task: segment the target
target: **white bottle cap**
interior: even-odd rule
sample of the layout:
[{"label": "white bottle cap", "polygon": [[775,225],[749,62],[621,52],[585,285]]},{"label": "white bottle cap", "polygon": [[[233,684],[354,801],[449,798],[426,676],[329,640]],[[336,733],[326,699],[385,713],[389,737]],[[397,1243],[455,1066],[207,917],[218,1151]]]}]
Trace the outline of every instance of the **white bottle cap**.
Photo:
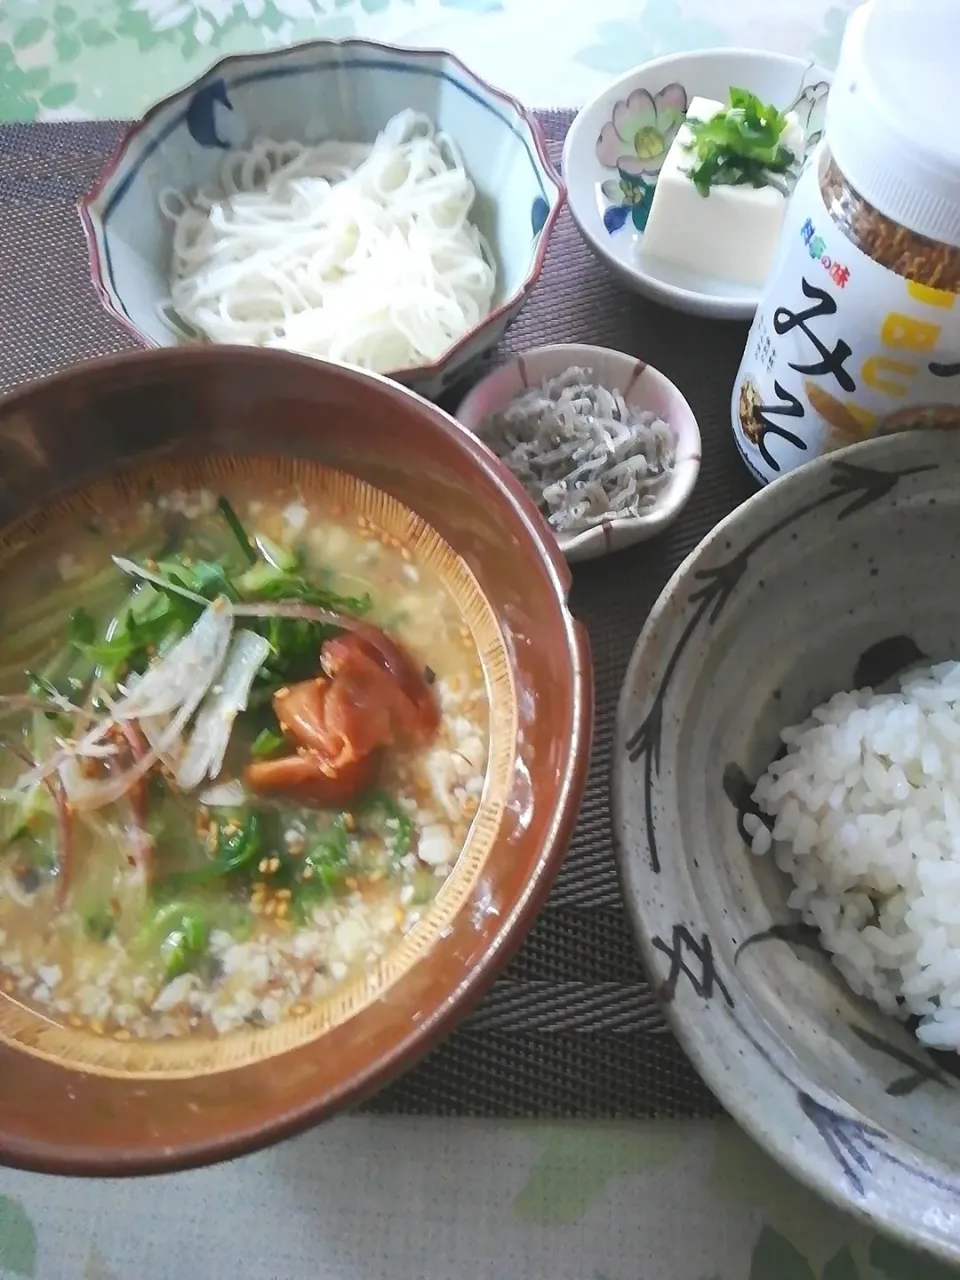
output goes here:
[{"label": "white bottle cap", "polygon": [[960,0],[869,0],[850,15],[827,107],[825,127],[827,144],[841,172],[854,190],[891,220],[934,240],[960,248]]}]

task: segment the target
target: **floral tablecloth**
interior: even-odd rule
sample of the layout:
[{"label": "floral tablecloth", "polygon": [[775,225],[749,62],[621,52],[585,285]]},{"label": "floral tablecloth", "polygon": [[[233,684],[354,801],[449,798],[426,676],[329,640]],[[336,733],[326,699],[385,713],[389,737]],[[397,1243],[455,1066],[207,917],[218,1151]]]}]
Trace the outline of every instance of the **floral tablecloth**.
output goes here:
[{"label": "floral tablecloth", "polygon": [[[526,1123],[357,1117],[340,1120],[277,1149],[216,1169],[140,1182],[66,1181],[0,1170],[0,1275],[64,1280],[566,1280],[949,1280],[947,1269],[914,1257],[828,1208],[777,1168],[730,1123]],[[716,44],[761,46],[834,62],[851,0],[832,6],[819,0],[498,0],[0,0],[0,120],[129,117],[222,54],[316,36],[368,35],[401,43],[450,47],[479,72],[535,107],[577,106],[614,74],[665,52]]]},{"label": "floral tablecloth", "polygon": [[573,107],[593,95],[605,80],[649,58],[682,49],[719,45],[758,47],[813,56],[827,64],[834,63],[851,0],[831,5],[825,0],[559,0],[0,0],[0,117],[4,119],[122,118],[136,113],[162,93],[197,75],[219,55],[319,36],[370,36],[399,43],[452,47],[477,72],[536,107]]}]

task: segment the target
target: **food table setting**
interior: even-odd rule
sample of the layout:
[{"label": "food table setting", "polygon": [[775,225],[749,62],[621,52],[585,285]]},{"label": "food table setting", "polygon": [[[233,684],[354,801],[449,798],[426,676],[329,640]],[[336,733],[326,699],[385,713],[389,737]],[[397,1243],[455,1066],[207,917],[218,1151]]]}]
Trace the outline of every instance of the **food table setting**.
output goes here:
[{"label": "food table setting", "polygon": [[[4,798],[101,811],[158,763],[200,797],[205,860],[151,906],[152,947],[166,983],[146,1011],[70,1003],[59,987],[70,961],[7,948],[0,1275],[81,1276],[945,1277],[959,1255],[948,1172],[952,1043],[948,956],[942,1008],[915,970],[900,990],[870,947],[899,946],[896,920],[877,927],[875,902],[798,864],[810,852],[811,787],[826,805],[844,778],[816,738],[785,739],[787,765],[773,761],[780,732],[832,696],[956,655],[950,617],[933,602],[951,567],[948,432],[881,437],[873,459],[829,460],[866,433],[871,396],[825,380],[787,385],[810,411],[806,430],[768,410],[782,373],[771,344],[788,326],[780,295],[762,301],[790,192],[807,201],[846,10],[613,4],[546,30],[532,6],[14,5],[0,17],[0,198],[4,201],[2,392],[76,363],[154,345],[176,374],[125,374],[122,361],[7,403],[3,439],[3,550],[14,553],[32,485],[50,510],[53,492],[98,481],[116,452],[141,463],[173,421],[233,441],[245,402],[287,406],[280,449],[301,469],[256,473],[196,462],[190,482],[154,462],[145,482],[98,492],[81,532],[70,502],[28,531],[47,539],[61,594],[103,566],[101,521],[116,519],[106,564],[144,600],[191,606],[184,645],[206,618],[215,659],[193,705],[172,692],[178,643],[143,663],[167,661],[150,683],[119,681],[84,728],[91,777],[42,774],[55,731],[32,722],[75,712],[74,692],[34,672],[31,588],[4,590],[5,634],[28,636],[26,754],[3,773]],[[453,252],[459,315],[475,314],[432,360],[347,328],[247,333],[243,270],[260,210],[226,250],[234,299],[213,313],[209,206],[193,193],[214,182],[257,200],[264,172],[359,185],[372,137],[410,149],[461,213]],[[323,809],[348,807],[335,844],[296,817],[277,857],[235,810],[220,774],[227,744],[198,733],[204,708],[245,714],[253,681],[270,688],[276,720],[257,724],[240,792],[344,782],[285,754],[299,684],[263,680],[284,614],[269,616],[264,574],[298,626],[334,626],[321,677],[333,692],[371,653],[357,593],[434,580],[435,605],[467,620],[468,655],[375,605],[383,669],[405,672],[393,638],[425,650],[413,705],[442,711],[455,682],[485,675],[489,746],[466,710],[456,743],[466,762],[448,824],[412,795],[321,796]],[[350,975],[346,949],[325,960],[321,983],[286,987],[286,1003],[203,1005],[243,947],[205,916],[211,869],[247,874],[250,909],[284,937],[285,919],[395,877],[398,951],[448,946],[430,997],[412,993],[403,1034],[374,1008],[400,1008],[416,955],[369,1010],[329,1012]],[[449,420],[366,375],[342,375],[322,404],[311,373],[279,353],[237,360],[213,343],[280,345],[400,374],[505,459],[452,435]],[[752,112],[765,175],[700,190],[670,160],[693,141],[704,169],[736,112]],[[310,460],[309,405],[347,409],[411,480],[401,492],[361,449]],[[875,384],[904,378],[903,348],[958,357],[928,326],[955,281],[912,268],[901,274],[928,309],[875,370]],[[855,710],[872,718],[897,791],[939,771],[950,739],[894,760],[882,704],[835,705],[821,716],[841,734]],[[343,508],[359,530],[334,564],[287,562],[288,542],[318,518],[319,546],[340,534]],[[47,889],[34,867],[5,868],[6,942]],[[130,660],[136,629],[69,624],[74,650]],[[795,226],[807,260],[845,289],[855,251]],[[197,577],[197,548],[166,548],[173,524],[217,539],[200,564],[241,559],[212,595]],[[940,726],[953,668],[919,675],[903,694]],[[82,917],[87,944],[124,935],[126,902],[97,902]],[[300,1055],[296,1106],[254,1073]],[[389,49],[380,42],[287,51],[292,41],[336,37],[451,50],[454,56]],[[339,89],[319,116],[299,81],[332,67]],[[361,832],[387,859],[363,872],[336,862]],[[697,226],[722,196],[761,195],[752,212]],[[370,255],[354,309],[390,274],[395,257]],[[952,809],[903,834],[930,843],[949,841]],[[790,473],[708,537],[775,469]],[[337,461],[363,483],[332,491],[322,473]],[[898,269],[868,226],[856,251]],[[570,424],[561,448],[542,446],[561,414]],[[170,760],[205,693],[185,758]],[[370,543],[385,547],[382,578],[366,566]],[[445,449],[443,481],[417,486]],[[66,884],[62,841],[48,890]]]}]

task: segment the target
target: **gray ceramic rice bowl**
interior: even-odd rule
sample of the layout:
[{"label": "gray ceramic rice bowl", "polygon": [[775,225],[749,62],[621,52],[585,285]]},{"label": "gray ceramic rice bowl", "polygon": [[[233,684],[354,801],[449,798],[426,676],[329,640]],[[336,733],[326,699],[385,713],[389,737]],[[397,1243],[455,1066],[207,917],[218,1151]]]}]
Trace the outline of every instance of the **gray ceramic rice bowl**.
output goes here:
[{"label": "gray ceramic rice bowl", "polygon": [[813,708],[841,690],[886,684],[908,666],[960,658],[960,434],[928,430],[875,439],[812,462],[761,491],[715,528],[678,570],[656,603],[633,653],[619,703],[613,767],[613,818],[625,895],[647,968],[681,1043],[709,1086],[743,1127],[795,1176],[874,1226],[954,1263],[960,1262],[960,1056],[924,1049],[903,1025],[853,993],[820,946],[817,932],[786,907],[791,885],[770,856],[758,857],[749,849],[753,787],[778,750],[780,729],[804,721]]}]

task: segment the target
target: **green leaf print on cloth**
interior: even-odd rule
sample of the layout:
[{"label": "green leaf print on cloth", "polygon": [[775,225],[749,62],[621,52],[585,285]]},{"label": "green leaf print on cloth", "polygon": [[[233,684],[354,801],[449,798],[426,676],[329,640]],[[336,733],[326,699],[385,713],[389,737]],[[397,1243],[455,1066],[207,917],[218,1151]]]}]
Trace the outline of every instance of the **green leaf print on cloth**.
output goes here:
[{"label": "green leaf print on cloth", "polygon": [[[0,120],[9,121],[68,118],[124,118],[138,116],[158,98],[204,72],[218,55],[263,49],[314,37],[343,38],[356,34],[356,14],[363,12],[361,0],[280,0],[70,0],[0,0]],[[407,4],[413,0],[368,0],[372,5]]]},{"label": "green leaf print on cloth", "polygon": [[681,51],[719,46],[729,42],[724,29],[700,14],[691,19],[685,12],[678,0],[646,0],[640,12],[634,20],[612,20],[599,23],[595,29],[596,41],[580,49],[575,55],[575,60],[590,69],[612,74],[619,74],[649,59]]},{"label": "green leaf print on cloth", "polygon": [[79,73],[72,65],[84,54],[114,44],[117,38],[110,28],[110,16],[104,13],[102,0],[75,0],[73,5],[65,3],[45,4],[42,11],[25,0],[0,0],[0,120],[30,120],[39,117],[53,117],[74,106],[79,92]]},{"label": "green leaf print on cloth", "polygon": [[178,43],[183,54],[189,57],[203,47],[217,48],[239,27],[255,27],[262,32],[278,33],[286,25],[323,16],[330,10],[319,0],[185,0],[118,0],[118,35],[135,39],[140,50],[146,52],[161,44]]},{"label": "green leaf print on cloth", "polygon": [[887,1280],[956,1280],[958,1271],[934,1260],[920,1256],[894,1241],[878,1236],[870,1244],[870,1264]]},{"label": "green leaf print on cloth", "polygon": [[943,1264],[923,1256],[885,1237],[874,1236],[868,1247],[869,1262],[858,1263],[850,1246],[842,1246],[825,1264],[819,1274],[794,1244],[768,1225],[764,1227],[754,1248],[749,1280],[874,1280],[875,1276],[888,1280],[956,1280],[957,1272]]},{"label": "green leaf print on cloth", "polygon": [[239,35],[248,48],[270,47],[317,37],[339,37],[353,32],[353,19],[337,16],[346,8],[375,14],[388,8],[395,0],[115,0],[118,11],[117,34],[135,41],[143,53],[162,45],[178,45],[182,54],[188,58],[202,50],[233,51]]},{"label": "green leaf print on cloth", "polygon": [[857,0],[847,0],[843,6],[832,6],[825,12],[820,33],[810,45],[810,56],[827,68],[835,68],[847,19]]},{"label": "green leaf print on cloth", "polygon": [[[68,63],[78,58],[86,47],[95,48],[114,43],[116,39],[112,31],[93,15],[82,16],[78,10],[66,4],[59,4],[54,11],[54,35],[53,48],[57,63]],[[76,0],[79,5],[83,6],[83,0]]]},{"label": "green leaf print on cloth", "polygon": [[83,1274],[82,1280],[117,1280],[115,1273],[108,1269],[104,1259],[96,1245],[92,1245],[89,1252]]},{"label": "green leaf print on cloth", "polygon": [[6,43],[0,43],[0,120],[34,120],[43,109],[57,109],[72,103],[76,96],[77,88],[75,83],[57,78],[48,67],[41,65],[32,66],[26,69],[18,62],[14,47]]},{"label": "green leaf print on cloth", "polygon": [[59,64],[72,62],[87,48],[95,48],[114,43],[116,38],[109,26],[110,15],[98,14],[91,11],[90,0],[76,0],[77,8],[65,3],[55,5],[47,18],[13,5],[7,16],[6,26],[13,50],[19,54],[20,65],[25,69],[42,66],[48,70]]},{"label": "green leaf print on cloth", "polygon": [[[708,1185],[719,1206],[724,1204],[757,1213],[761,1221],[781,1237],[796,1242],[805,1252],[815,1276],[845,1247],[851,1250],[855,1259],[865,1258],[871,1233],[845,1215],[827,1206],[820,1197],[797,1182],[736,1126],[728,1123],[717,1123],[713,1165],[708,1174]],[[827,1276],[827,1280],[841,1280],[842,1275],[835,1277]]]},{"label": "green leaf print on cloth", "polygon": [[0,1194],[0,1271],[5,1271],[17,1276],[34,1277],[36,1273],[37,1238],[33,1224],[19,1202]]},{"label": "green leaf print on cloth", "polygon": [[503,11],[503,5],[500,0],[440,0],[441,7],[479,14]]},{"label": "green leaf print on cloth", "polygon": [[750,1274],[750,1280],[816,1280],[812,1267],[791,1242],[786,1239],[771,1227],[765,1226],[762,1231],[753,1252]]},{"label": "green leaf print on cloth", "polygon": [[762,1231],[753,1252],[750,1275],[750,1280],[861,1280],[861,1274],[849,1249],[845,1245],[826,1263],[819,1278],[810,1263],[791,1242],[767,1225]]},{"label": "green leaf print on cloth", "polygon": [[822,1280],[860,1280],[860,1273],[849,1249],[845,1246],[825,1265],[822,1275]]},{"label": "green leaf print on cloth", "polygon": [[621,1127],[603,1123],[585,1123],[524,1126],[528,1137],[541,1145],[540,1155],[525,1185],[512,1204],[513,1216],[525,1222],[543,1224],[568,1224],[578,1221],[602,1195],[609,1181],[619,1177],[644,1174],[670,1161],[681,1152],[695,1134],[689,1125],[669,1121],[649,1121],[640,1126]]}]

